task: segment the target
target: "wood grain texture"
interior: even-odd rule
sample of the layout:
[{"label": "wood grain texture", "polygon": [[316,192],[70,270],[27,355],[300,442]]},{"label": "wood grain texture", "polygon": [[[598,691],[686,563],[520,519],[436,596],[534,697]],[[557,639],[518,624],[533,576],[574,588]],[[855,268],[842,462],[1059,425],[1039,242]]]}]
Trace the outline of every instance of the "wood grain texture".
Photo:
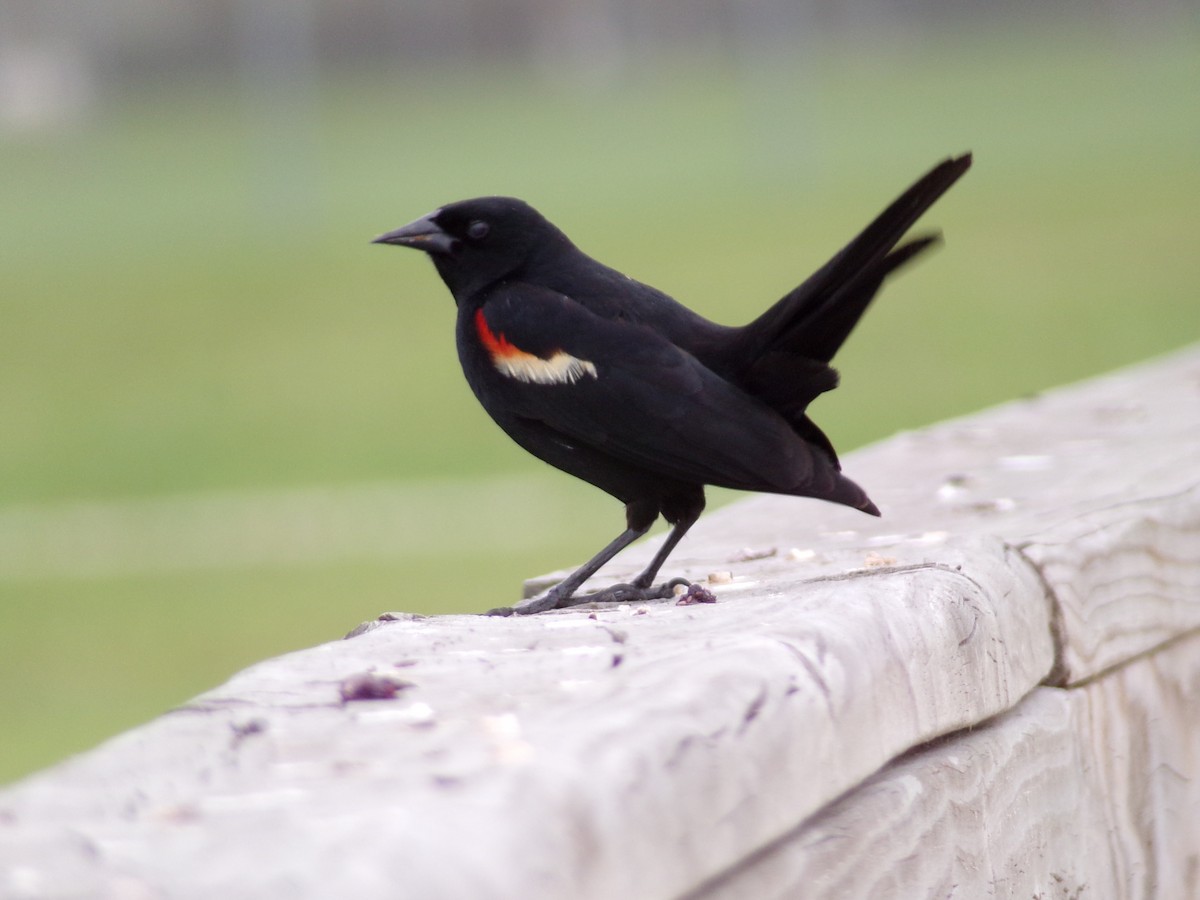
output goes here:
[{"label": "wood grain texture", "polygon": [[1200,896],[1200,728],[1196,727],[1200,690],[1200,633],[1080,689],[1040,688],[1013,710],[986,723],[909,754],[732,871],[689,895],[691,900],[806,898],[810,900],[944,898],[1010,898],[1014,900],[1180,900]]},{"label": "wood grain texture", "polygon": [[[147,889],[173,896],[211,896],[222,884],[243,883],[249,895],[325,896],[339,860],[370,860],[340,874],[339,892],[347,896],[494,897],[663,897],[684,891],[794,827],[797,810],[815,811],[913,745],[1007,710],[1043,678],[1054,660],[1041,584],[1022,560],[995,542],[944,549],[942,563],[830,579],[716,587],[724,602],[700,607],[659,606],[522,619],[458,617],[392,622],[358,637],[262,663],[179,711],[2,795],[0,857],[12,862],[10,837],[42,835],[36,877],[55,887],[64,855],[74,855],[66,871],[135,873]],[[392,701],[339,704],[338,683],[370,667],[413,682]]]},{"label": "wood grain texture", "polygon": [[[1196,735],[1195,634],[1200,627],[1196,504],[1200,470],[1200,350],[1162,361],[895,439],[847,458],[846,472],[868,486],[886,514],[881,522],[815,501],[760,496],[707,516],[681,548],[677,567],[693,579],[728,571],[712,606],[582,609],[530,618],[392,616],[355,637],[263,662],[179,710],[0,793],[0,897],[623,897],[679,896],[716,877],[757,878],[754,859],[773,885],[862,886],[868,897],[920,884],[936,896],[1089,897],[1172,897],[1158,886],[1195,885]],[[391,700],[341,702],[348,678],[393,680]],[[639,569],[651,547],[642,546],[602,574],[611,581]],[[806,835],[800,866],[772,852]]]},{"label": "wood grain texture", "polygon": [[[1140,498],[1079,517],[1045,531],[1021,545],[1021,551],[1038,568],[1055,597],[1059,608],[1062,652],[1058,676],[1059,683],[1081,683],[1200,625],[1200,484],[1167,496]],[[1200,455],[1200,431],[1198,427],[1196,452]]]}]

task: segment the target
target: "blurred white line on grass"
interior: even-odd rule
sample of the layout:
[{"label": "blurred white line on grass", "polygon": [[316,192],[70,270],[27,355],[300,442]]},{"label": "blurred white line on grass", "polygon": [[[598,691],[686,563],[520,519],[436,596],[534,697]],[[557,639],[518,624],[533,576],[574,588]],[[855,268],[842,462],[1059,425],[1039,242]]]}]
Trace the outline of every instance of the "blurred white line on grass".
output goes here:
[{"label": "blurred white line on grass", "polygon": [[[482,547],[494,555],[533,547],[552,539],[556,530],[579,515],[579,498],[554,484],[554,479],[537,474],[472,480],[440,480],[255,491],[224,491],[116,501],[15,506],[0,509],[0,580],[121,576],[261,566],[322,564],[329,562],[463,554]],[[619,509],[612,509],[614,522],[619,522]]]}]

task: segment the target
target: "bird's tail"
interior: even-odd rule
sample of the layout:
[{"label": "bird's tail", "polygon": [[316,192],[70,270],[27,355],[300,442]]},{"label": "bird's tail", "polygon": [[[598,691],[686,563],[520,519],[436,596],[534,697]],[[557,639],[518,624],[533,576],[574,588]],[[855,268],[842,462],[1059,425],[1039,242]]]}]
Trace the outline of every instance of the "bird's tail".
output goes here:
[{"label": "bird's tail", "polygon": [[[828,364],[870,304],[886,277],[940,239],[934,234],[899,243],[914,222],[966,172],[972,163],[970,153],[941,162],[908,189],[815,274],[742,329],[731,344],[731,358],[738,382],[786,418],[798,435],[823,452],[835,468],[840,467],[831,441],[806,415],[807,406],[820,394],[837,386],[838,373]],[[870,501],[851,492],[837,501],[871,512]]]},{"label": "bird's tail", "polygon": [[943,161],[917,181],[825,265],[742,330],[741,341],[745,359],[776,352],[828,364],[866,310],[885,278],[891,273],[940,239],[937,235],[925,235],[896,246],[916,220],[960,178],[972,164],[970,153]]}]

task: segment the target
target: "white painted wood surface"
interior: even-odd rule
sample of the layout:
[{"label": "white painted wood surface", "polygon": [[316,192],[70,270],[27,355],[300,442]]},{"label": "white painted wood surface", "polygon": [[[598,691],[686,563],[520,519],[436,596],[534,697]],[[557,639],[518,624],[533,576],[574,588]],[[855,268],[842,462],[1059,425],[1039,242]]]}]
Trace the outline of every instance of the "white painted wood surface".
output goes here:
[{"label": "white painted wood surface", "polygon": [[[803,896],[1124,898],[1196,896],[1200,769],[1200,350],[900,437],[847,457],[845,466],[885,510],[882,522],[813,501],[758,496],[705,517],[682,547],[670,574],[733,573],[714,605],[577,610],[521,619],[396,617],[351,638],[263,662],[181,709],[0,793],[0,897],[418,897],[422,898]],[[391,700],[340,702],[339,685],[367,671],[406,682]],[[602,574],[614,579],[636,569],[650,549],[640,548]]]}]

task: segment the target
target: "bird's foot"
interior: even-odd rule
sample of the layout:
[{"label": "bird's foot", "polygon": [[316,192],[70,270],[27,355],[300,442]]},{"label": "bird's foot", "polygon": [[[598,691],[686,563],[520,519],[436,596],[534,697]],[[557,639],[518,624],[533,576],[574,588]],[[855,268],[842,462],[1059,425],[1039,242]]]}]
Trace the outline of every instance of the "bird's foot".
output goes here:
[{"label": "bird's foot", "polygon": [[689,587],[691,583],[682,578],[674,578],[655,587],[643,587],[633,583],[620,583],[593,593],[560,595],[555,587],[540,595],[523,600],[514,606],[488,610],[486,616],[530,615],[553,609],[563,609],[589,603],[630,603],[664,599],[674,596],[676,586]]},{"label": "bird's foot", "polygon": [[631,603],[665,599],[674,596],[677,587],[687,588],[690,584],[685,578],[675,578],[656,586],[643,587],[635,583],[620,583],[590,594],[570,598],[572,605],[590,602]]}]

